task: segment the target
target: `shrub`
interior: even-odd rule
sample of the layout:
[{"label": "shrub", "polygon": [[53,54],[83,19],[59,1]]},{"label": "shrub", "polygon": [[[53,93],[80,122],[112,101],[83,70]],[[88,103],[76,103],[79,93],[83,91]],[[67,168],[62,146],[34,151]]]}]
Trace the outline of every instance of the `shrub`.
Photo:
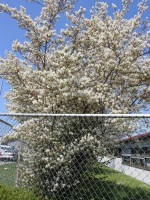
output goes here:
[{"label": "shrub", "polygon": [[0,199],[3,200],[42,200],[42,198],[37,196],[38,195],[34,194],[34,192],[27,190],[29,189],[23,188],[9,188],[9,187],[4,185],[0,183]]}]

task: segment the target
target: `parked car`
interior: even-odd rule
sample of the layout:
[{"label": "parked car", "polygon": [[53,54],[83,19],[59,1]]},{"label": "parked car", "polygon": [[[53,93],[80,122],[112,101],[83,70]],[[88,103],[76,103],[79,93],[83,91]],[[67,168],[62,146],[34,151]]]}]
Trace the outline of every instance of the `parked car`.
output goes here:
[{"label": "parked car", "polygon": [[0,160],[3,161],[17,161],[18,155],[18,150],[17,150],[10,146],[6,145],[0,145]]}]

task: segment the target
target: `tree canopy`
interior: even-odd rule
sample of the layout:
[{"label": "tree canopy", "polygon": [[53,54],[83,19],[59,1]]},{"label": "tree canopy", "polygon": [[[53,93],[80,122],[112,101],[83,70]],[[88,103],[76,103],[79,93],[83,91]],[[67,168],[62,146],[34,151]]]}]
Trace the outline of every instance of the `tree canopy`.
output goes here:
[{"label": "tree canopy", "polygon": [[[128,11],[129,3],[122,1],[123,7],[122,11],[118,10],[115,4],[112,5],[115,10],[114,16],[107,15],[107,3],[97,1],[96,5],[91,11],[91,17],[87,19],[84,15],[86,9],[82,8],[75,12],[73,8],[75,0],[58,0],[56,1],[44,1],[40,15],[34,20],[27,14],[25,8],[21,7],[17,10],[6,5],[0,4],[0,10],[7,13],[18,22],[19,27],[26,30],[26,35],[27,40],[22,45],[19,41],[15,41],[12,45],[14,52],[19,52],[23,59],[18,58],[13,52],[7,54],[5,59],[1,58],[0,71],[8,81],[12,89],[6,96],[9,103],[8,107],[10,111],[19,112],[61,113],[125,113],[138,112],[141,108],[147,105],[149,93],[149,65],[150,61],[149,56],[149,26],[148,21],[142,19],[142,15],[146,7],[145,0],[138,5],[139,11],[132,19],[125,19],[123,15]],[[56,34],[55,24],[59,18],[59,13],[64,13],[70,22],[60,34]]]}]

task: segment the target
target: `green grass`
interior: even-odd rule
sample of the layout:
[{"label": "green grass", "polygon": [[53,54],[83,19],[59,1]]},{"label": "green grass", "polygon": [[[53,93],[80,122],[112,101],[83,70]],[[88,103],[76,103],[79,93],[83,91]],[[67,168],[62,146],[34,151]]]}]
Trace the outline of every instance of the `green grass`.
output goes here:
[{"label": "green grass", "polygon": [[0,185],[0,200],[42,200],[42,198],[38,197],[33,193],[35,192],[30,191],[25,188],[21,188],[9,187],[5,185],[1,184]]},{"label": "green grass", "polygon": [[41,200],[42,198],[37,197],[30,189],[30,191],[26,188],[17,188],[15,187],[16,169],[16,163],[11,163],[13,164],[9,164],[1,165],[0,168],[0,200]]},{"label": "green grass", "polygon": [[150,186],[147,185],[131,177],[118,172],[105,166],[101,166],[97,163],[87,174],[84,174],[84,178],[78,186],[78,187],[74,188],[74,190],[72,193],[72,198],[69,199],[77,199],[77,197],[82,199],[91,200],[150,200]]},{"label": "green grass", "polygon": [[[84,173],[79,184],[73,188],[71,192],[71,196],[69,196],[69,200],[74,200],[78,199],[87,200],[150,200],[150,186],[147,185],[131,177],[116,171],[105,166],[101,166],[97,162],[89,171]],[[28,192],[28,190],[20,188],[19,189],[15,188],[16,163],[0,166],[0,182],[3,184],[0,184],[0,200],[33,200],[40,200],[32,192]]]},{"label": "green grass", "polygon": [[13,164],[9,164],[1,165],[0,168],[0,182],[10,187],[15,186],[16,170],[16,163],[11,163]]}]

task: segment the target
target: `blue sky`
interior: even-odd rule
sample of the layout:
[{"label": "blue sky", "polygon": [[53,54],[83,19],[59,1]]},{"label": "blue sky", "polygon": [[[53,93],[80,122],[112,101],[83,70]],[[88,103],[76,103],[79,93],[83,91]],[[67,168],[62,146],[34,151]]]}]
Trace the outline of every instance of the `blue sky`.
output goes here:
[{"label": "blue sky", "polygon": [[[4,14],[0,14],[0,57],[4,57],[6,51],[11,51],[12,42],[17,39],[21,42],[25,40],[24,36],[25,32],[23,30],[19,29],[15,20],[11,19],[8,15]],[[27,8],[27,12],[32,18],[35,18],[39,14],[41,7],[28,1],[24,0],[1,0],[0,3],[2,3],[10,5],[11,7],[15,7],[19,8],[20,4],[21,5]],[[90,8],[94,5],[95,1],[96,0],[78,0],[78,1],[76,5],[76,9],[78,9],[80,5],[81,6],[85,7],[87,9],[87,13],[86,15],[88,18]],[[1,94],[0,95],[0,112],[6,112],[5,104],[6,102],[4,98],[3,97],[5,92],[9,91],[9,86],[4,82]],[[135,14],[137,9],[137,3],[141,0],[134,0],[133,4],[132,4],[130,12],[128,13],[126,17],[129,18]],[[121,4],[121,0],[105,0],[105,2],[107,2],[109,6],[109,14],[112,14],[111,3],[116,3],[120,8]],[[60,21],[57,25],[57,29],[58,31],[62,28],[63,28],[65,23],[66,23],[63,17],[62,17]],[[150,18],[150,0],[148,3],[149,8],[148,9],[145,13],[144,17],[147,16]],[[1,81],[0,79],[0,83],[1,85]]]}]

